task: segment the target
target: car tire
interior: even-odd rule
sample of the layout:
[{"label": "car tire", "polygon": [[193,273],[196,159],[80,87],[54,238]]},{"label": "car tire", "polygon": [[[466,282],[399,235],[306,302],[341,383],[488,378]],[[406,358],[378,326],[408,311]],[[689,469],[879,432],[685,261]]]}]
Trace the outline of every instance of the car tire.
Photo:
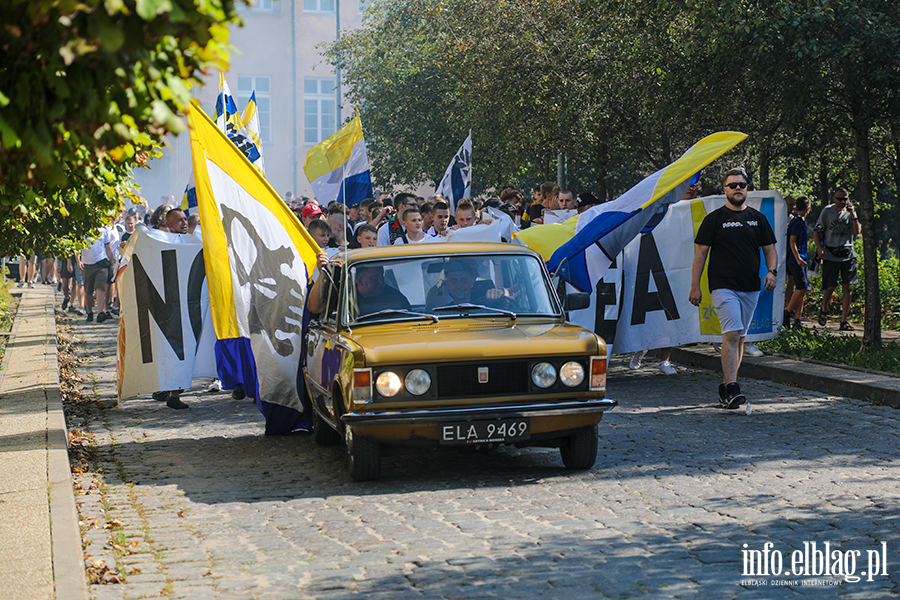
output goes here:
[{"label": "car tire", "polygon": [[583,470],[590,469],[596,462],[598,447],[598,425],[578,429],[560,448],[560,453],[565,467],[570,470]]},{"label": "car tire", "polygon": [[340,444],[343,440],[342,436],[322,419],[317,410],[314,407],[312,410],[314,439],[316,443],[322,446],[332,446]]},{"label": "car tire", "polygon": [[351,478],[358,482],[375,480],[379,478],[381,466],[381,445],[369,438],[354,435],[352,426],[345,425],[345,437],[349,461],[349,467]]}]

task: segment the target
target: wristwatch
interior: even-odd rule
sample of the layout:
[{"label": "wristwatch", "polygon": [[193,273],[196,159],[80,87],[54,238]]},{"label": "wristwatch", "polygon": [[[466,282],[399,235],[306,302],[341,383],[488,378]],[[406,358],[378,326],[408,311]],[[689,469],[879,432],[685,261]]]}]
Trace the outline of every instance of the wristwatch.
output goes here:
[{"label": "wristwatch", "polygon": [[768,273],[769,272],[771,273],[777,277],[777,269],[769,269]]}]

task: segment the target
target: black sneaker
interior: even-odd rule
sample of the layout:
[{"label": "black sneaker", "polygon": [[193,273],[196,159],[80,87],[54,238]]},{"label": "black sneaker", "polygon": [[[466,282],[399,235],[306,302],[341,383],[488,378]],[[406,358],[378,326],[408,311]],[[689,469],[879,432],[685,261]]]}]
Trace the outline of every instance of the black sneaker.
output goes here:
[{"label": "black sneaker", "polygon": [[102,312],[97,315],[97,323],[101,323],[111,318],[110,314],[107,312]]},{"label": "black sneaker", "polygon": [[236,400],[241,400],[247,396],[241,386],[236,386],[232,392],[232,398]]},{"label": "black sneaker", "polygon": [[178,410],[179,409],[186,409],[190,408],[189,406],[180,400],[180,398],[174,395],[169,395],[167,402],[167,407]]},{"label": "black sneaker", "polygon": [[157,401],[166,401],[170,395],[168,391],[158,391],[153,393],[152,393],[151,397]]},{"label": "black sneaker", "polygon": [[730,410],[736,409],[747,400],[741,392],[739,384],[735,382],[730,383],[726,384],[726,392],[725,396],[721,401],[723,408]]},{"label": "black sneaker", "polygon": [[69,298],[64,298],[61,308],[62,311],[66,311],[69,302]]},{"label": "black sneaker", "polygon": [[87,313],[86,322],[93,322],[94,318],[94,316],[92,312],[89,312]]}]

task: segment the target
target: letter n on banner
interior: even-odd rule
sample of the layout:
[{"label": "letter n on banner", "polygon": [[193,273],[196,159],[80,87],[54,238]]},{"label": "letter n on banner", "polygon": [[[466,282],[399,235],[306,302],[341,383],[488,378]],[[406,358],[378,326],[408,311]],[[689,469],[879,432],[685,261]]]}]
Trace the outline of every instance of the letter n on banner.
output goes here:
[{"label": "letter n on banner", "polygon": [[174,352],[181,361],[185,360],[179,281],[178,276],[177,250],[165,250],[161,252],[163,276],[163,290],[166,296],[163,300],[144,268],[137,254],[132,256],[135,292],[142,353],[142,360],[144,364],[153,362],[150,322],[149,318],[151,314]]},{"label": "letter n on banner", "polygon": [[[707,268],[708,264],[709,256],[707,256],[707,265],[705,265],[701,280],[702,301],[699,307],[700,327],[700,333],[703,335],[721,335],[721,326],[714,305],[713,305],[709,288]],[[691,201],[691,206],[694,235],[695,239],[700,226],[707,213],[702,199]]]}]

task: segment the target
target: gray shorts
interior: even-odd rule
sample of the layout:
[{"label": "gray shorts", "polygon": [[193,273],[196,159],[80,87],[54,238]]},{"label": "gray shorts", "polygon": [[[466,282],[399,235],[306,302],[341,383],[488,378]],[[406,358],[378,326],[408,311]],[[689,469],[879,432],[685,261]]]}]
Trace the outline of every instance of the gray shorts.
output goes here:
[{"label": "gray shorts", "polygon": [[102,290],[105,292],[107,288],[107,281],[109,274],[110,263],[108,259],[104,259],[99,262],[92,264],[85,264],[83,273],[84,291],[85,296],[91,296],[95,290]]},{"label": "gray shorts", "polygon": [[747,335],[757,303],[759,292],[746,292],[723,289],[711,290],[711,297],[719,319],[722,334],[740,330],[742,338]]}]

